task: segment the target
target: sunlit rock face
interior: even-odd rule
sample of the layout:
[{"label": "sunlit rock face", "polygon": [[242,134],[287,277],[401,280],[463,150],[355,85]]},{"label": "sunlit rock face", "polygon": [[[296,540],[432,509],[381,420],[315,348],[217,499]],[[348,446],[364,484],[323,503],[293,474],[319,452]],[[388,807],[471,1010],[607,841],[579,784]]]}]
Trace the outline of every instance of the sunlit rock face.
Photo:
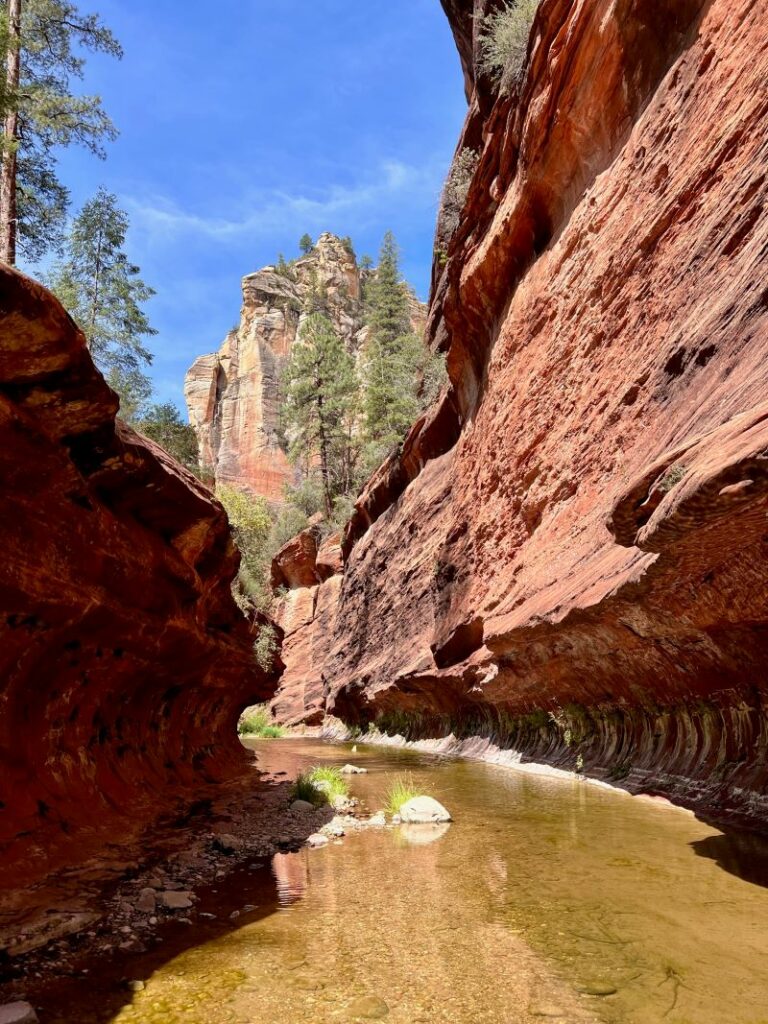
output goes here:
[{"label": "sunlit rock face", "polygon": [[4,555],[0,561],[0,854],[4,894],[32,882],[57,865],[79,863],[111,842],[126,842],[161,813],[199,799],[206,787],[242,769],[243,755],[234,729],[242,706],[271,695],[275,684],[254,665],[252,631],[232,601],[230,586],[238,561],[224,513],[209,491],[155,445],[115,420],[118,402],[91,361],[83,336],[51,294],[4,266],[0,271],[0,536]]},{"label": "sunlit rock face", "polygon": [[624,0],[542,0],[532,34],[529,66],[522,83],[500,98],[487,80],[475,80],[477,3],[445,0],[463,58],[471,106],[459,146],[480,156],[458,229],[435,264],[427,338],[447,355],[451,387],[440,404],[415,425],[402,451],[370,480],[344,539],[345,563],[331,649],[323,669],[329,707],[349,720],[384,717],[427,734],[488,732],[524,753],[749,817],[765,818],[768,667],[768,175],[766,0],[666,0],[650,5]]},{"label": "sunlit rock face", "polygon": [[[293,481],[294,473],[285,454],[285,444],[280,435],[279,398],[281,376],[301,327],[312,291],[322,295],[329,319],[351,353],[359,354],[366,337],[363,287],[371,272],[360,268],[353,253],[342,240],[327,232],[319,237],[312,252],[296,261],[288,268],[267,267],[242,279],[243,303],[239,324],[229,333],[218,353],[199,357],[186,375],[185,392],[190,418],[198,436],[202,461],[218,482],[246,488],[275,502],[283,501],[285,484]],[[423,332],[426,308],[413,297],[411,304],[413,330]]]}]

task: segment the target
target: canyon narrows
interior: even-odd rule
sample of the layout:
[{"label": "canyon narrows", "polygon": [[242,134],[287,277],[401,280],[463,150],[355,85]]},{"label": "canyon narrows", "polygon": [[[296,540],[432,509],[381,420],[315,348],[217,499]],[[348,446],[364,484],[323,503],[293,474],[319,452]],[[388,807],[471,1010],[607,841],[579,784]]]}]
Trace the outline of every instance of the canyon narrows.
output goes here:
[{"label": "canyon narrows", "polygon": [[[276,722],[340,735],[432,743],[431,750],[550,765],[632,791],[665,796],[705,819],[768,830],[768,548],[768,0],[540,0],[521,77],[502,88],[482,70],[482,28],[498,0],[442,0],[462,62],[469,108],[453,164],[467,176],[459,213],[447,189],[439,215],[428,310],[409,290],[406,322],[446,364],[448,382],[362,489],[343,530],[327,489],[323,509],[281,535],[265,600],[237,589],[240,558],[223,505],[211,489],[118,417],[118,399],[94,365],[85,337],[50,291],[0,264],[0,525],[6,553],[0,573],[0,854],[3,866],[0,930],[5,941],[24,913],[45,917],[48,879],[114,867],[111,937],[95,953],[143,953],[159,925],[193,924],[196,884],[208,886],[196,923],[235,932],[242,908],[232,900],[218,922],[218,884],[240,859],[237,887],[270,856],[310,856],[302,846],[326,827],[315,852],[343,840],[332,813],[356,805],[301,801],[287,773],[312,755],[316,734],[262,780],[235,733],[244,706],[268,701]],[[356,373],[369,328],[362,289],[382,268],[358,265],[349,241],[326,232],[302,256],[244,277],[242,315],[218,352],[197,358],[184,381],[187,404],[211,485],[262,502],[267,533],[298,474],[280,416],[281,380],[306,318],[323,305],[332,334]],[[192,816],[190,850],[149,887],[153,837],[163,824],[181,834]],[[210,812],[215,798],[251,787],[228,834]],[[707,844],[701,857],[717,862],[718,839],[696,822],[683,844]],[[273,832],[246,845],[236,828],[263,812]],[[32,927],[7,960],[59,937]],[[627,821],[656,821],[654,804],[628,800]],[[482,869],[501,893],[518,860]],[[400,804],[369,845],[384,857]],[[616,795],[591,787],[593,819]],[[382,773],[415,754],[378,752]],[[433,833],[428,885],[442,883]],[[727,911],[710,962],[727,946]],[[560,810],[569,837],[574,786]],[[259,640],[266,636],[271,672],[259,666]],[[609,835],[606,863],[626,868]],[[601,865],[580,853],[599,890]],[[400,902],[406,953],[411,905]],[[296,999],[322,991],[314,973]],[[473,765],[473,779],[490,778],[489,767]],[[144,836],[149,857],[131,859]],[[355,406],[350,437],[364,417]],[[318,467],[306,456],[305,481]]]},{"label": "canyon narrows", "polygon": [[344,573],[288,591],[302,641],[286,652],[286,680],[278,709],[295,721],[308,691],[314,718],[322,679],[328,710],[344,720],[418,738],[480,735],[535,759],[668,796],[716,814],[764,823],[768,722],[765,711],[768,658],[768,301],[766,297],[768,113],[764,97],[766,2],[671,0],[658,4],[542,0],[533,28],[528,72],[519,92],[499,96],[477,75],[477,19],[486,5],[445,1],[465,68],[470,105],[457,156],[470,149],[479,155],[458,230],[435,260],[427,336],[433,348],[447,353],[451,387],[365,487],[343,541]]}]

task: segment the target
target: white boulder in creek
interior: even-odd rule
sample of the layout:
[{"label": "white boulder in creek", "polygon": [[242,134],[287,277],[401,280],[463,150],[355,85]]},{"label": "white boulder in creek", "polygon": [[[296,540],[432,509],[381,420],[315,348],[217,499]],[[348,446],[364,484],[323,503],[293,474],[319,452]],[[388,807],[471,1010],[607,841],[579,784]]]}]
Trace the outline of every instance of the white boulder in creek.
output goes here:
[{"label": "white boulder in creek", "polygon": [[433,798],[428,796],[419,796],[411,799],[402,805],[399,811],[400,820],[407,824],[439,824],[453,821],[451,815],[446,808]]},{"label": "white boulder in creek", "polygon": [[349,775],[356,774],[365,774],[368,770],[364,768],[350,764],[346,764],[345,766],[340,769],[342,775],[343,774]]}]

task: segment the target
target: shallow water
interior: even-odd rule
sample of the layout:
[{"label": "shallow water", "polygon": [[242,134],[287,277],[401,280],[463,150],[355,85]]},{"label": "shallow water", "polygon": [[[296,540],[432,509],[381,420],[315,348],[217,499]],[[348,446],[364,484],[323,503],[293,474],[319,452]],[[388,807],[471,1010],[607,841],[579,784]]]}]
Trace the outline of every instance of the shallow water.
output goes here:
[{"label": "shallow water", "polygon": [[451,761],[389,749],[327,745],[309,739],[252,743],[264,768],[294,774],[309,763],[354,761],[368,768],[370,774],[350,778],[354,793],[372,810],[379,808],[391,776],[408,769],[419,787],[451,809],[456,821],[444,830],[370,829],[318,850],[279,855],[263,870],[240,872],[223,890],[203,893],[202,910],[229,909],[233,901],[257,906],[237,919],[187,927],[183,940],[170,938],[163,951],[132,960],[132,977],[145,977],[146,990],[122,997],[112,1011],[102,979],[70,986],[44,1020],[132,1024],[295,1024],[358,1020],[387,1007],[390,1024],[532,1024],[537,1021],[633,1024],[768,1024],[768,888],[768,842],[750,835],[725,834],[674,808],[576,782],[536,777],[480,763]]}]

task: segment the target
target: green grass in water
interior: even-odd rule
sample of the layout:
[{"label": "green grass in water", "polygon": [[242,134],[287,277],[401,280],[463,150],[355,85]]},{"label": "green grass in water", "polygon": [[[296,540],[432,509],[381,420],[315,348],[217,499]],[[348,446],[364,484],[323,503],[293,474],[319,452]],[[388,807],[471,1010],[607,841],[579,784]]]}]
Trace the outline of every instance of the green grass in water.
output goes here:
[{"label": "green grass in water", "polygon": [[347,797],[349,793],[349,787],[339,768],[334,766],[315,766],[300,774],[293,785],[291,798],[305,800],[316,805],[331,803],[338,797]]},{"label": "green grass in water", "polygon": [[277,738],[284,735],[284,729],[273,721],[266,706],[261,706],[242,716],[238,724],[238,731],[239,735],[261,738]]},{"label": "green grass in water", "polygon": [[385,811],[391,815],[399,814],[401,807],[410,800],[423,794],[416,787],[410,772],[395,778],[387,791],[385,799]]}]

